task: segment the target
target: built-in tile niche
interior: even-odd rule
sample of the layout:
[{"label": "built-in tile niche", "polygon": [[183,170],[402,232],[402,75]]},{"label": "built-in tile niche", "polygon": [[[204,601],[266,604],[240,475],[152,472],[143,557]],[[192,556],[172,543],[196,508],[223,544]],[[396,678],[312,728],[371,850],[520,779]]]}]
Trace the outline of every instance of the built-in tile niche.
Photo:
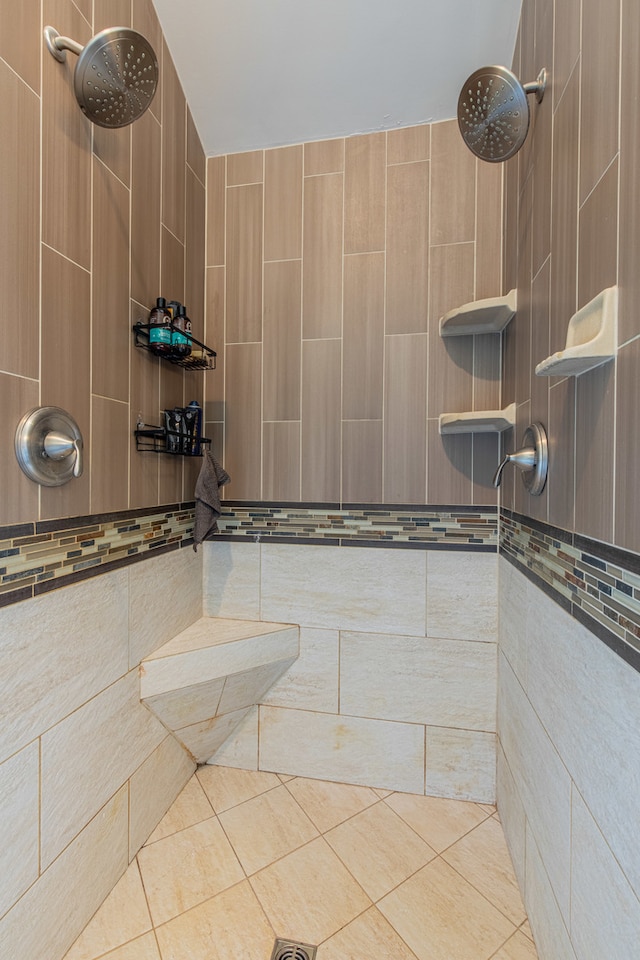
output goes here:
[{"label": "built-in tile niche", "polygon": [[463,302],[502,295],[502,167],[477,161],[463,145],[455,120],[386,132],[208,159],[207,164],[207,340],[220,347],[218,370],[206,383],[206,429],[233,480],[224,493],[233,500],[368,503],[496,504],[491,477],[499,458],[497,437],[439,437],[438,418],[443,411],[499,409],[501,403],[499,334],[487,334],[444,343],[438,333],[439,318]]}]

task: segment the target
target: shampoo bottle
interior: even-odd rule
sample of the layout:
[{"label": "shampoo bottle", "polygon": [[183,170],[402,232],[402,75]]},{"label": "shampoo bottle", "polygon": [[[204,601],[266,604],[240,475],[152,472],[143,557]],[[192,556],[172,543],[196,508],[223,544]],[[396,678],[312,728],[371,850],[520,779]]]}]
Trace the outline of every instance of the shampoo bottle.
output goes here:
[{"label": "shampoo bottle", "polygon": [[185,336],[185,332],[190,333],[191,327],[190,319],[186,315],[186,309],[183,305],[179,304],[177,308],[177,313],[174,317],[173,322],[174,328],[171,342],[173,355],[182,358],[189,356],[191,353],[191,342],[189,338]]},{"label": "shampoo bottle", "polygon": [[149,332],[149,345],[151,350],[156,354],[162,356],[168,356],[171,350],[171,335],[170,316],[167,310],[166,300],[162,297],[157,297],[156,306],[151,310],[149,318],[150,329]]}]

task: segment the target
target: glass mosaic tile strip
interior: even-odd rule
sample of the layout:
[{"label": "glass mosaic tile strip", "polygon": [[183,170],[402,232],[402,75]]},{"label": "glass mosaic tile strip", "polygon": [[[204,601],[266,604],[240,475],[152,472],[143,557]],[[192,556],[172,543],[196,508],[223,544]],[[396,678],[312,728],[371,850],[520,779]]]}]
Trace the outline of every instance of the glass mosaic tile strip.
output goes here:
[{"label": "glass mosaic tile strip", "polygon": [[30,525],[0,528],[0,607],[53,589],[133,563],[160,552],[165,552],[192,544],[195,505],[191,503],[97,516],[70,518]]},{"label": "glass mosaic tile strip", "polygon": [[[191,545],[194,521],[194,503],[187,503],[86,517],[79,517],[0,527],[0,607],[148,558],[154,554]],[[497,513],[494,507],[430,506],[349,505],[343,509],[334,504],[253,504],[223,503],[223,513],[218,522],[221,539],[259,542],[300,543],[336,546],[485,551],[497,551]]]},{"label": "glass mosaic tile strip", "polygon": [[225,539],[280,542],[285,539],[293,539],[301,543],[353,545],[380,545],[411,548],[453,545],[471,550],[497,550],[497,516],[495,508],[446,506],[442,508],[427,505],[423,507],[382,505],[378,508],[372,505],[340,508],[334,505],[274,504],[252,504],[232,502],[223,504],[223,512],[218,522],[220,533]]},{"label": "glass mosaic tile strip", "polygon": [[504,509],[500,517],[500,553],[636,669],[640,671],[640,593],[637,589],[640,556],[545,524]]}]

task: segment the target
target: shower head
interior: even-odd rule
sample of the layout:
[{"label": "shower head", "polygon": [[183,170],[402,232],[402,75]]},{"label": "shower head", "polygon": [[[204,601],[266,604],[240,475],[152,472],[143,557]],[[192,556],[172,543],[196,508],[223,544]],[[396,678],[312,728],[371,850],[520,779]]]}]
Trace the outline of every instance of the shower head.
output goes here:
[{"label": "shower head", "polygon": [[67,49],[78,56],[74,74],[74,86],[76,98],[81,109],[90,120],[100,126],[110,128],[123,127],[138,119],[148,108],[156,91],[158,79],[158,64],[155,52],[144,36],[127,27],[114,27],[103,30],[94,36],[85,47],[66,37],[62,37],[52,26],[46,26],[44,33],[48,49],[57,60],[65,62]]},{"label": "shower head", "polygon": [[546,69],[541,70],[536,81],[523,85],[511,71],[502,66],[488,66],[475,71],[466,81],[459,96],[457,113],[460,132],[467,146],[480,159],[490,162],[502,162],[513,156],[522,147],[528,131],[530,118],[527,94],[535,93],[538,104],[542,101],[546,84]]}]

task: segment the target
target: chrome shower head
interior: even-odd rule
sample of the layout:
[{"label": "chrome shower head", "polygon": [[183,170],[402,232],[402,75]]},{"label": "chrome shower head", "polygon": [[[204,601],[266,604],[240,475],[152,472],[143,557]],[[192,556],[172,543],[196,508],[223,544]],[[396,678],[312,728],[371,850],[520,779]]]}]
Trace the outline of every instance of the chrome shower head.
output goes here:
[{"label": "chrome shower head", "polygon": [[52,26],[46,26],[44,33],[48,49],[57,60],[65,62],[67,49],[78,56],[74,74],[74,90],[80,108],[90,120],[98,125],[109,128],[123,127],[137,120],[148,108],[156,91],[158,79],[158,63],[154,50],[144,36],[129,28],[123,27],[108,28],[95,35],[85,47],[66,37],[62,37]]},{"label": "chrome shower head", "polygon": [[546,69],[541,70],[536,81],[523,85],[511,71],[502,66],[488,66],[475,71],[466,81],[459,96],[457,114],[460,131],[464,141],[472,152],[481,159],[490,162],[502,162],[513,156],[522,147],[529,128],[530,117],[527,94],[534,93],[539,104],[542,100],[546,84]]}]

